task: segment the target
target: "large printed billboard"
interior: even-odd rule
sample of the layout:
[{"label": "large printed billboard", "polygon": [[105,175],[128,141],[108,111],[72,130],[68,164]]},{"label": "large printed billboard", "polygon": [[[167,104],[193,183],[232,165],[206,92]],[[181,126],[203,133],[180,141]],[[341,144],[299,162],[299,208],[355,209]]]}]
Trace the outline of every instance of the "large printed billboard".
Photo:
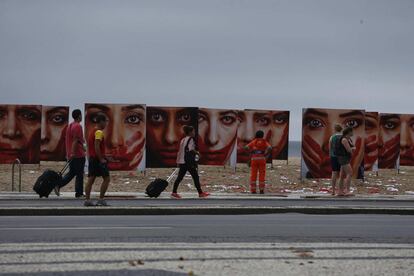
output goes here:
[{"label": "large printed billboard", "polygon": [[270,135],[270,143],[272,147],[272,159],[277,160],[288,160],[289,132],[289,119],[290,111],[271,111],[272,126],[270,130],[271,134]]},{"label": "large printed billboard", "polygon": [[195,127],[197,135],[198,117],[198,107],[161,107],[149,106],[147,109],[147,122],[146,120],[147,131],[146,164],[148,168],[162,168],[175,167],[177,166],[176,159],[181,139],[185,137],[183,129],[183,125],[189,125]]},{"label": "large printed billboard", "polygon": [[401,128],[400,133],[400,166],[414,166],[414,114],[401,114],[400,117]]},{"label": "large printed billboard", "polygon": [[378,171],[378,152],[379,130],[379,112],[365,112],[365,129],[366,133],[365,140],[365,146],[364,169],[366,171]]},{"label": "large printed billboard", "polygon": [[0,163],[5,164],[13,163],[18,158],[22,164],[36,164],[40,162],[40,151],[41,129],[42,108],[41,105],[0,105]]},{"label": "large printed billboard", "polygon": [[[146,127],[146,106],[142,104],[103,104],[89,103],[85,105],[85,136],[89,142],[89,136],[94,135],[96,127],[96,118],[98,114],[104,115],[108,123],[104,131],[105,151],[108,161],[108,169],[113,170],[129,171],[132,170],[145,170],[145,164]],[[88,143],[88,147],[93,146]]]},{"label": "large printed billboard", "polygon": [[66,153],[65,138],[66,130],[68,125],[69,117],[69,107],[65,106],[42,106],[41,133],[40,160],[43,161],[62,161],[66,160]]},{"label": "large printed billboard", "polygon": [[200,163],[202,165],[226,165],[235,166],[236,162],[237,146],[236,148],[237,136],[237,131],[239,122],[238,117],[238,111],[229,109],[220,109],[200,108],[198,115],[198,145],[201,156]]},{"label": "large printed billboard", "polygon": [[334,128],[335,124],[339,124],[343,127],[353,127],[353,135],[352,139],[355,149],[352,155],[351,164],[354,178],[361,178],[363,174],[364,148],[365,128],[365,110],[341,109],[303,108],[302,129],[302,151],[301,174],[302,178],[331,178],[331,168],[329,152],[329,139],[334,133]]},{"label": "large printed billboard", "polygon": [[379,141],[378,146],[379,146],[378,153],[378,167],[381,169],[394,169],[398,167],[398,163],[400,151],[400,141],[401,121],[400,114],[380,113]]},{"label": "large printed billboard", "polygon": [[273,159],[283,160],[287,160],[288,156],[289,117],[289,111],[254,110],[244,110],[238,112],[239,124],[237,136],[238,136],[237,149],[237,163],[245,163],[249,161],[251,153],[243,148],[255,138],[255,133],[261,129],[264,133],[264,138],[272,145],[272,157],[269,162]]}]

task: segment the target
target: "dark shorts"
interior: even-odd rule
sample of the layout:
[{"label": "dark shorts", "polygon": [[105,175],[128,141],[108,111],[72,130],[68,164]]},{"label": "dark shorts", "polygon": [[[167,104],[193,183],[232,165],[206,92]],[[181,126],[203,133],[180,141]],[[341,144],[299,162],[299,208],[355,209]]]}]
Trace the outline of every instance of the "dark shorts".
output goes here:
[{"label": "dark shorts", "polygon": [[99,160],[95,158],[91,158],[89,159],[88,170],[88,176],[101,177],[108,177],[109,175],[109,170],[106,163],[103,163],[99,162]]},{"label": "dark shorts", "polygon": [[351,158],[350,156],[338,156],[337,159],[338,159],[338,163],[342,166],[349,164],[350,164]]},{"label": "dark shorts", "polygon": [[339,172],[340,170],[341,165],[339,164],[338,159],[336,156],[331,156],[330,158],[332,171],[335,172]]}]

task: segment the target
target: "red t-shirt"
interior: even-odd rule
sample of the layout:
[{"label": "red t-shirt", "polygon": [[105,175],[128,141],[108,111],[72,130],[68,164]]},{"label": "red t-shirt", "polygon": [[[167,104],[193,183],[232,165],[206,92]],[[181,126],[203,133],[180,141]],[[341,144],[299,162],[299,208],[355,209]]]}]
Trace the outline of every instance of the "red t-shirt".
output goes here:
[{"label": "red t-shirt", "polygon": [[261,158],[265,158],[265,151],[269,148],[271,148],[271,146],[265,139],[261,138],[256,138],[247,145],[251,153],[251,157],[252,159]]},{"label": "red t-shirt", "polygon": [[[66,149],[67,157],[68,159],[73,158],[80,158],[85,157],[85,150],[83,145],[85,144],[82,127],[79,122],[73,121],[75,122],[70,123],[66,131]],[[72,144],[75,139],[80,141],[76,144],[75,150],[72,154]]]},{"label": "red t-shirt", "polygon": [[95,149],[95,140],[100,140],[100,151],[102,156],[106,155],[105,154],[105,149],[104,134],[102,130],[96,129],[92,132],[91,132],[88,138],[88,153],[89,157],[96,158],[97,156]]}]

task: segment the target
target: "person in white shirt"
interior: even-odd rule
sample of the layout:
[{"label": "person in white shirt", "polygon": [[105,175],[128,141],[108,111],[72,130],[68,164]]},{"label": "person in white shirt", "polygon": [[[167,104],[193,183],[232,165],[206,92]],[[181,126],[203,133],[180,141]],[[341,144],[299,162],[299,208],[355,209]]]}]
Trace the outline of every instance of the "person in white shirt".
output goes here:
[{"label": "person in white shirt", "polygon": [[179,172],[172,191],[171,196],[173,198],[180,199],[181,197],[177,192],[178,187],[180,183],[184,177],[187,171],[191,174],[192,177],[200,198],[205,198],[211,194],[202,191],[199,179],[197,164],[186,164],[185,157],[186,147],[188,151],[196,151],[196,146],[194,136],[195,138],[195,131],[193,127],[185,125],[183,129],[186,136],[181,140],[178,153],[176,162],[177,162],[179,168]]}]

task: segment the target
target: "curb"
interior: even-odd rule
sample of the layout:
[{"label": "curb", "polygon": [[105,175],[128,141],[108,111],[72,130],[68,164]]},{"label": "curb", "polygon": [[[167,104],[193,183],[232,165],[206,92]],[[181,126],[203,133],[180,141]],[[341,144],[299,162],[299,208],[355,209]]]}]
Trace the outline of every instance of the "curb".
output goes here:
[{"label": "curb", "polygon": [[303,214],[326,215],[364,214],[377,214],[400,215],[414,215],[414,208],[364,208],[324,207],[297,207],[293,206],[291,207],[195,207],[112,207],[46,207],[0,208],[0,216],[97,216],[134,215],[138,216],[145,215],[237,215],[270,214],[297,213]]}]

